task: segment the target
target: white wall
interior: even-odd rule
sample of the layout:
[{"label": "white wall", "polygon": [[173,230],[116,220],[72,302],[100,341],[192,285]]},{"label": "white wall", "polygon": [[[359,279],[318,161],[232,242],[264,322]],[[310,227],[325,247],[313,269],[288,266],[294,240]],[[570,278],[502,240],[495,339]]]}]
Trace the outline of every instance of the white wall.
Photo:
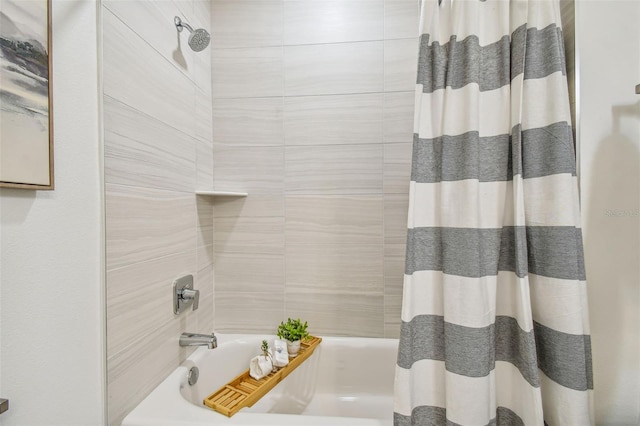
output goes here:
[{"label": "white wall", "polygon": [[638,214],[640,206],[640,96],[634,93],[634,86],[640,82],[640,1],[594,1],[586,0],[577,2],[577,20],[578,59],[580,67],[580,157],[582,204],[587,272],[590,294],[595,383],[596,421],[602,425],[639,425],[640,421],[640,220]]},{"label": "white wall", "polygon": [[97,7],[94,1],[53,0],[53,56],[55,155],[56,189],[52,192],[1,189],[0,197],[0,396],[10,400],[10,410],[0,416],[2,426],[29,425],[98,425],[103,423],[104,397],[102,302],[101,293],[102,268],[101,193],[97,53]]}]

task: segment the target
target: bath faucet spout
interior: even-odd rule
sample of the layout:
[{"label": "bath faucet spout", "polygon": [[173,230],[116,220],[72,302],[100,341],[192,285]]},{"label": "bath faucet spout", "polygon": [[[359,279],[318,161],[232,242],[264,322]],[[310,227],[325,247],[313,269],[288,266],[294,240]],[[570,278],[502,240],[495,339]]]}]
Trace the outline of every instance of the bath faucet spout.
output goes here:
[{"label": "bath faucet spout", "polygon": [[209,334],[211,335],[204,334],[188,333],[186,332],[181,334],[179,341],[179,345],[182,347],[195,346],[206,346],[210,349],[215,349],[217,346],[217,339],[214,333]]}]

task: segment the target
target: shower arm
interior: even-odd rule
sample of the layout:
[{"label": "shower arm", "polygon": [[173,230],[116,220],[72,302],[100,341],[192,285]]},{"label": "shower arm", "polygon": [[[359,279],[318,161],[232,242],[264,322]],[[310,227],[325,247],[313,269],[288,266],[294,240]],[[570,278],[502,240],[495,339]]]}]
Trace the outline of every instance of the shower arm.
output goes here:
[{"label": "shower arm", "polygon": [[182,21],[177,15],[174,19],[174,23],[178,31],[178,32],[182,32],[185,27],[189,32],[193,33],[194,31],[192,27],[187,23]]}]

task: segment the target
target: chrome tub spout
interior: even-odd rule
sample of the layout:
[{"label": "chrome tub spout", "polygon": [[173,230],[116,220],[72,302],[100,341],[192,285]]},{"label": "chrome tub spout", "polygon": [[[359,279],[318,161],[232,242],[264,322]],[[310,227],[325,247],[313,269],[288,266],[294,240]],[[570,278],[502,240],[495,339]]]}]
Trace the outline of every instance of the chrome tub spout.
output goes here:
[{"label": "chrome tub spout", "polygon": [[179,341],[179,345],[182,347],[195,346],[206,346],[210,349],[215,349],[217,346],[217,339],[214,333],[208,334],[210,335],[204,334],[188,333],[186,332],[181,334]]}]

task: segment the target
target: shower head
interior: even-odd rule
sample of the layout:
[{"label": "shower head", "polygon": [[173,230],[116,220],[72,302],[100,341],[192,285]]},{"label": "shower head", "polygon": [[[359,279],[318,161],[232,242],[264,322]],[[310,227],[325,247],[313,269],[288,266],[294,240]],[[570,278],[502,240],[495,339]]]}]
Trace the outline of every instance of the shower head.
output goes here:
[{"label": "shower head", "polygon": [[196,52],[199,52],[203,50],[209,45],[210,41],[210,34],[204,29],[198,29],[194,30],[188,23],[182,21],[180,17],[176,16],[174,18],[174,23],[178,31],[178,32],[182,32],[185,27],[190,33],[188,43],[191,49]]}]

